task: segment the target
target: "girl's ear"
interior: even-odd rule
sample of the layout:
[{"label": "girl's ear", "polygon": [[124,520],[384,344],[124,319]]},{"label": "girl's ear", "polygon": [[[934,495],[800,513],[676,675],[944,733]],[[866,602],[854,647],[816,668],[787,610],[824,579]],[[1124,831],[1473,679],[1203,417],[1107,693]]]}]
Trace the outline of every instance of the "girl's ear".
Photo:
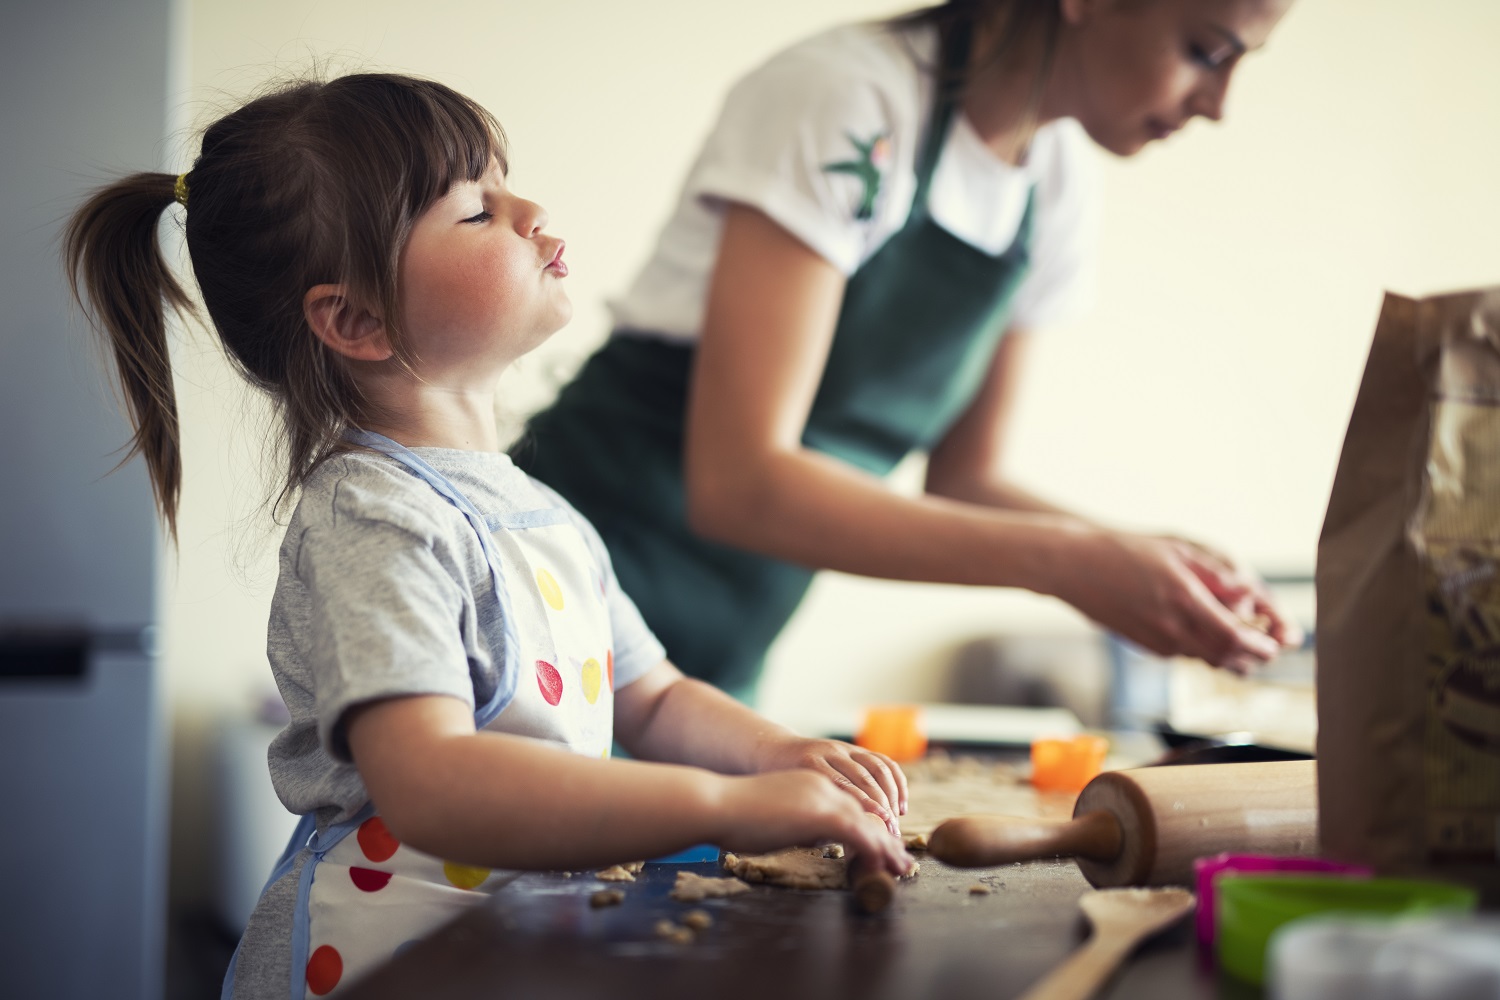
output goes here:
[{"label": "girl's ear", "polygon": [[394,356],[384,322],[378,317],[349,298],[343,285],[323,284],[309,289],[304,297],[304,315],[314,334],[330,349],[351,360],[384,361]]}]

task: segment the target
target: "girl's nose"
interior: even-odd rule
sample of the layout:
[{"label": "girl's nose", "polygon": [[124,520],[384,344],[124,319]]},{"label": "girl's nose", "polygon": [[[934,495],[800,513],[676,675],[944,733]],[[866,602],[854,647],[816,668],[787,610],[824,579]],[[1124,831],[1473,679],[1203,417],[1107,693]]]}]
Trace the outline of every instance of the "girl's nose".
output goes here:
[{"label": "girl's nose", "polygon": [[549,217],[543,207],[533,202],[524,201],[523,211],[519,213],[520,228],[523,234],[529,237],[536,235],[544,230],[549,221]]}]

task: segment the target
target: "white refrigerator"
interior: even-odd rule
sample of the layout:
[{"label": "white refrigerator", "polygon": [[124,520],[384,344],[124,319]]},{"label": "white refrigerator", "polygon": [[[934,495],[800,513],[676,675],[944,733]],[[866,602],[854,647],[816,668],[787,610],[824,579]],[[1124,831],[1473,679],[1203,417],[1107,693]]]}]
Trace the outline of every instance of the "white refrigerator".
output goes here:
[{"label": "white refrigerator", "polygon": [[0,259],[0,997],[161,998],[163,988],[167,862],[167,724],[153,643],[160,541],[144,469],[138,459],[111,473],[129,433],[97,364],[98,354],[69,299],[59,257],[59,226],[86,190],[118,171],[159,168],[167,151],[169,41],[173,0],[24,0],[7,4],[0,46]]}]

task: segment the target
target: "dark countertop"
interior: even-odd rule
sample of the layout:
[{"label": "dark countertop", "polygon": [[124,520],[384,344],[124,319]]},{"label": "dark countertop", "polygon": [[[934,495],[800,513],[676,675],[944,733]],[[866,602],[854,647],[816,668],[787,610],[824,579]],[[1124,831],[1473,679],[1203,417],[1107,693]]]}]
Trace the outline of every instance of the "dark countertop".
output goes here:
[{"label": "dark countertop", "polygon": [[[589,997],[713,1000],[742,997],[758,1000],[922,998],[1003,1000],[1018,996],[1080,943],[1086,932],[1076,901],[1090,887],[1070,860],[956,871],[920,854],[921,874],[903,883],[893,907],[877,917],[856,913],[848,893],[796,891],[764,886],[732,898],[687,905],[668,898],[677,870],[723,875],[711,864],[650,864],[633,884],[602,884],[590,874],[532,873],[522,875],[476,909],[401,952],[390,963],[342,995],[348,1000],[416,998],[544,997],[550,1000]],[[1200,969],[1191,915],[1177,926],[1145,944],[1099,996],[1116,1000],[1220,997],[1247,1000],[1261,996],[1259,990]],[[689,944],[671,943],[655,934],[657,920],[678,919],[693,907],[709,911],[715,923]],[[591,892],[618,887],[626,893],[623,905],[595,910],[588,905]],[[987,895],[970,895],[968,887],[979,882],[993,890]]]}]

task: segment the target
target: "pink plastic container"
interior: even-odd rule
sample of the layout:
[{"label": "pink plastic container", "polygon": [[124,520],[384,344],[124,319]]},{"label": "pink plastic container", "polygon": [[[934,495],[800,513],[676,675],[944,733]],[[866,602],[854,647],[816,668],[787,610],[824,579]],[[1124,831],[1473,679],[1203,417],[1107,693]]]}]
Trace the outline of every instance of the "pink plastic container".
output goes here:
[{"label": "pink plastic container", "polygon": [[1196,859],[1194,863],[1197,892],[1196,928],[1199,945],[1211,954],[1215,938],[1215,878],[1224,873],[1285,873],[1306,873],[1343,874],[1368,877],[1374,873],[1367,867],[1317,858],[1225,853]]}]

